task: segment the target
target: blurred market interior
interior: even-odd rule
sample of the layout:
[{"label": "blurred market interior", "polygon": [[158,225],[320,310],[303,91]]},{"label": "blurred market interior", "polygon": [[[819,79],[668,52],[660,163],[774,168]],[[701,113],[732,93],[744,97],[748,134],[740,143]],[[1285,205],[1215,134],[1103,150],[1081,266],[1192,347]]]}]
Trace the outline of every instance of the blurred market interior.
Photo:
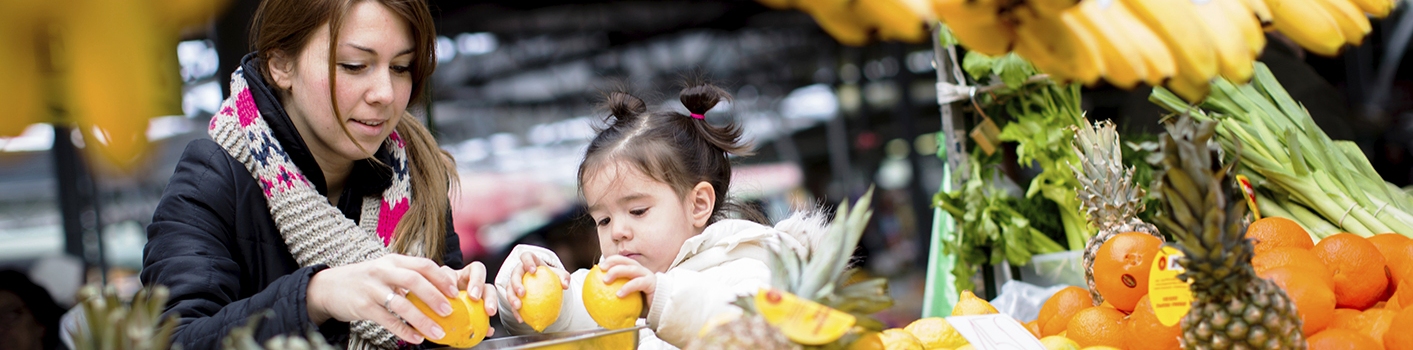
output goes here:
[{"label": "blurred market interior", "polygon": [[[710,111],[708,121],[738,120],[756,145],[757,155],[738,159],[734,195],[762,207],[777,221],[792,210],[856,198],[876,184],[875,216],[858,253],[859,264],[875,275],[890,277],[897,304],[893,323],[914,319],[919,311],[934,210],[930,202],[944,178],[936,134],[941,129],[933,44],[882,43],[856,47],[839,45],[802,12],[773,10],[751,0],[593,1],[532,0],[432,1],[438,33],[431,99],[416,109],[457,162],[461,180],[453,195],[455,223],[466,259],[485,261],[494,272],[510,246],[519,243],[539,244],[556,249],[572,268],[591,266],[598,253],[576,189],[575,172],[585,146],[606,113],[594,107],[604,90],[623,83],[645,93],[650,105],[681,109],[674,94],[684,77],[706,77],[727,89],[736,98]],[[169,115],[154,116],[146,123],[147,150],[132,166],[114,166],[84,147],[86,136],[67,126],[54,127],[50,120],[68,120],[63,109],[45,107],[39,117],[6,115],[5,120],[33,121],[19,136],[0,139],[0,268],[25,271],[67,307],[81,283],[102,281],[135,290],[147,225],[180,153],[189,140],[206,137],[205,126],[226,94],[228,76],[248,49],[246,28],[259,0],[223,0],[211,19],[182,26],[164,49],[171,62],[151,62],[181,83]],[[1400,11],[1376,24],[1368,42],[1334,59],[1307,55],[1274,38],[1261,57],[1332,138],[1358,141],[1384,178],[1402,187],[1413,181],[1413,71],[1399,69],[1407,57],[1385,62],[1385,51],[1405,49],[1387,33],[1411,20]],[[1101,86],[1085,88],[1083,104],[1091,119],[1114,119],[1123,129],[1157,131],[1161,109],[1147,100],[1148,88],[1126,91]],[[1035,169],[1011,169],[1023,179]]]}]

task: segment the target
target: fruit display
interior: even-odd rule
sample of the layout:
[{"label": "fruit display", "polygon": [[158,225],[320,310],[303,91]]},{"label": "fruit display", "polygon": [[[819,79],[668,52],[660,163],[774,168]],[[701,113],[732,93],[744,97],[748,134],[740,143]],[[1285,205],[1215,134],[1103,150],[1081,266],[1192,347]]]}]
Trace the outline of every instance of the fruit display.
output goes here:
[{"label": "fruit display", "polygon": [[1381,233],[1413,234],[1413,196],[1381,178],[1357,144],[1349,141],[1335,141],[1324,133],[1300,104],[1293,100],[1264,64],[1257,63],[1253,83],[1243,85],[1219,79],[1212,84],[1213,94],[1194,109],[1167,90],[1155,89],[1150,99],[1167,109],[1192,114],[1195,118],[1219,123],[1215,138],[1227,152],[1242,151],[1238,172],[1249,178],[1254,187],[1261,216],[1276,216],[1295,220],[1318,238],[1347,231],[1365,237]]},{"label": "fruit display", "polygon": [[[1115,281],[1104,281],[1107,290],[1109,284],[1117,282],[1124,284],[1126,288],[1141,288],[1146,291],[1146,278],[1147,266],[1126,257],[1128,253],[1123,251],[1131,249],[1136,245],[1151,246],[1155,243],[1160,245],[1166,240],[1154,225],[1143,221],[1136,216],[1144,210],[1144,188],[1133,182],[1134,168],[1124,166],[1117,129],[1113,123],[1104,121],[1091,125],[1087,119],[1075,131],[1074,149],[1079,158],[1079,164],[1072,169],[1082,186],[1078,191],[1078,196],[1091,224],[1100,230],[1085,245],[1083,256],[1086,281],[1096,305],[1105,301],[1094,279],[1096,259],[1101,249],[1107,247],[1104,262],[1110,268],[1142,270],[1143,276]],[[1150,235],[1156,242],[1136,237],[1124,239],[1134,244],[1106,244],[1114,236],[1127,233],[1141,233]]]}]

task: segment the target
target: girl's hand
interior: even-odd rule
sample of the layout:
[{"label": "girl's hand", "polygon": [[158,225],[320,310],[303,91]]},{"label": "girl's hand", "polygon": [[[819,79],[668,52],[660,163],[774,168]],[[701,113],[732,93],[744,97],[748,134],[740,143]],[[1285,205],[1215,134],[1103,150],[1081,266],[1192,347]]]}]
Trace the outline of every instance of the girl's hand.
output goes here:
[{"label": "girl's hand", "polygon": [[644,305],[642,313],[639,317],[645,317],[649,312],[655,291],[657,281],[656,276],[651,270],[645,267],[635,260],[619,255],[615,255],[606,258],[598,265],[605,270],[603,283],[607,283],[622,278],[630,279],[617,293],[620,298],[635,292],[644,292]]},{"label": "girl's hand", "polygon": [[441,268],[430,259],[390,254],[377,259],[323,270],[311,277],[307,289],[306,302],[311,321],[319,325],[330,319],[342,321],[370,320],[382,326],[408,343],[421,344],[424,334],[439,339],[445,336],[445,331],[415,307],[405,296],[410,293],[427,303],[438,315],[445,316],[452,312],[449,299],[458,296],[457,276]]},{"label": "girl's hand", "polygon": [[507,296],[507,300],[511,307],[510,311],[517,321],[523,323],[523,318],[519,315],[518,311],[521,307],[521,299],[526,293],[522,281],[523,275],[534,271],[540,266],[545,266],[559,276],[561,281],[561,285],[563,289],[569,289],[570,275],[566,270],[561,267],[552,265],[541,259],[535,254],[526,253],[519,256],[520,268],[513,269],[512,275],[509,279],[509,286],[501,285],[500,287],[505,289],[513,295]]}]

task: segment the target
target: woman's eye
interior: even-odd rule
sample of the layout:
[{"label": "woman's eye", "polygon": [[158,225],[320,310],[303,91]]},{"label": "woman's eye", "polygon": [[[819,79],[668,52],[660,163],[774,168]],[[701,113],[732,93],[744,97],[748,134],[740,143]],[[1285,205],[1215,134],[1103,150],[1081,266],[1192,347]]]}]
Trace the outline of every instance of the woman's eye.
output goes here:
[{"label": "woman's eye", "polygon": [[649,209],[645,208],[642,208],[644,209],[635,209],[630,211],[630,214],[637,216],[640,216],[644,214]]},{"label": "woman's eye", "polygon": [[392,66],[391,69],[394,73],[401,74],[405,74],[410,72],[412,67],[408,66]]},{"label": "woman's eye", "polygon": [[339,64],[340,67],[350,72],[354,72],[355,73],[361,71],[367,67],[365,65],[355,64]]},{"label": "woman's eye", "polygon": [[600,219],[597,223],[598,226],[605,226],[610,222],[610,218],[602,218],[604,219]]}]

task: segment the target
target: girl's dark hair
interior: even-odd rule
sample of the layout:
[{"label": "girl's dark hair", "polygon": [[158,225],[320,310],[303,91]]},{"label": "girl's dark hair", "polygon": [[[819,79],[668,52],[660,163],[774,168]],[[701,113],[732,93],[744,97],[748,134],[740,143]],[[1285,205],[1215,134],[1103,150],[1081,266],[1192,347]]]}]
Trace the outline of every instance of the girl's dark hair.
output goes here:
[{"label": "girl's dark hair", "polygon": [[66,311],[57,304],[45,288],[36,284],[24,273],[12,270],[0,271],[0,291],[7,291],[15,294],[21,301],[29,312],[38,323],[46,329],[42,339],[43,349],[55,349],[62,348],[59,338],[60,318]]},{"label": "girl's dark hair", "polygon": [[630,165],[651,178],[669,185],[679,196],[683,196],[699,183],[706,182],[713,187],[717,200],[708,223],[713,223],[730,215],[761,223],[766,223],[765,215],[759,210],[736,203],[727,197],[732,174],[731,162],[727,155],[747,156],[752,154],[750,145],[741,141],[741,128],[732,121],[718,127],[695,117],[703,115],[721,101],[731,99],[730,95],[719,87],[703,83],[692,83],[680,93],[679,99],[691,115],[673,111],[648,112],[647,105],[640,99],[622,90],[609,92],[602,106],[610,112],[607,123],[589,145],[578,173],[581,189],[585,179],[602,168],[619,162]]}]

